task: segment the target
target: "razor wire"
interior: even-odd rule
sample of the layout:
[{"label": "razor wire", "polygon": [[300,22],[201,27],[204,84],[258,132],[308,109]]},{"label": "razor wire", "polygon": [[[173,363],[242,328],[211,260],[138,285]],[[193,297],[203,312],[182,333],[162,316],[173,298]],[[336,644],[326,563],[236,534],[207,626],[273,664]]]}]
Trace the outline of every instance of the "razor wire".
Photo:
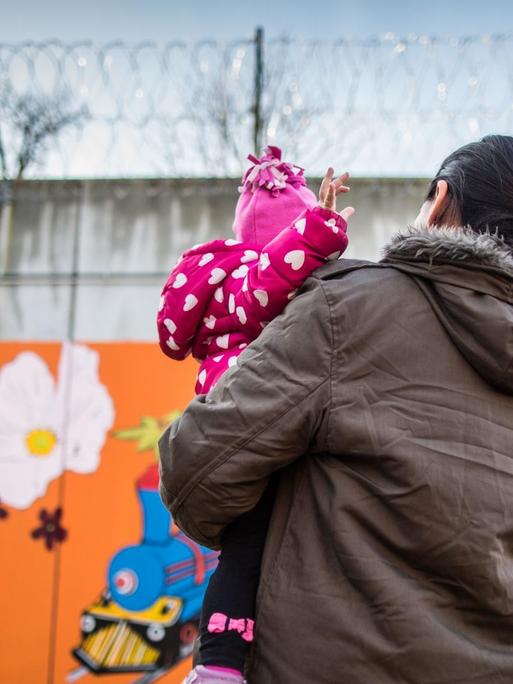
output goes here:
[{"label": "razor wire", "polygon": [[[15,177],[17,157],[23,144],[24,111],[33,108],[40,123],[39,111],[47,112],[51,134],[39,136],[37,150],[25,173],[26,177],[214,177],[239,175],[255,138],[255,40],[247,39],[224,43],[208,40],[193,44],[178,41],[167,44],[111,42],[100,46],[88,41],[67,44],[56,40],[0,45],[0,141],[4,149],[6,175]],[[328,164],[350,169],[353,174],[372,176],[420,176],[433,174],[444,156],[457,147],[488,133],[510,133],[513,129],[513,36],[503,35],[450,38],[410,35],[405,38],[389,34],[362,40],[312,41],[286,37],[263,41],[262,90],[258,115],[261,142],[281,146],[287,158],[305,167],[309,175],[321,175]]]}]

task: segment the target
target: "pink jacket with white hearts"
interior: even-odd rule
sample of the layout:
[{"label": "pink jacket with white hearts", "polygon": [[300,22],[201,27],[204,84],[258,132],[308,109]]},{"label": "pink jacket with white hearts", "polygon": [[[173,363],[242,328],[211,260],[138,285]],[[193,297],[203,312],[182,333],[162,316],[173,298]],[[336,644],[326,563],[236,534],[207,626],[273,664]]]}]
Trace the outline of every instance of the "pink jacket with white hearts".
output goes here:
[{"label": "pink jacket with white hearts", "polygon": [[288,302],[310,274],[328,260],[338,258],[347,247],[346,222],[338,213],[318,207],[303,213],[292,226],[283,230],[262,249],[233,239],[217,240],[195,247],[185,252],[171,273],[163,289],[157,320],[160,345],[165,354],[176,360],[182,360],[190,353],[201,362],[195,389],[197,393],[206,393],[228,368],[236,364],[237,357],[246,346],[258,336],[267,323],[282,312]]}]

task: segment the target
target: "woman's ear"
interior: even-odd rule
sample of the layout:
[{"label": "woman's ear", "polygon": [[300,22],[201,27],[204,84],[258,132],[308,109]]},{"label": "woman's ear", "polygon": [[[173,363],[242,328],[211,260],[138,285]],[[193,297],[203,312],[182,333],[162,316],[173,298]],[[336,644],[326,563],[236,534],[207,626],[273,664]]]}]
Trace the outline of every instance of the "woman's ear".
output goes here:
[{"label": "woman's ear", "polygon": [[448,186],[447,181],[443,180],[437,181],[435,196],[432,201],[427,220],[427,225],[436,225],[438,219],[442,214],[447,205],[448,191]]}]

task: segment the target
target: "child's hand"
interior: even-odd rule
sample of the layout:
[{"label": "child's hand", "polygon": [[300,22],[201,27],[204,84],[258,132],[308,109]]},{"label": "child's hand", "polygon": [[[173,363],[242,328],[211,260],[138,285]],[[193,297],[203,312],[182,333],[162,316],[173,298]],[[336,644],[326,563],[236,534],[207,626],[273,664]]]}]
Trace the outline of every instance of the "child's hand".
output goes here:
[{"label": "child's hand", "polygon": [[[321,184],[319,192],[319,205],[323,208],[336,212],[336,196],[342,193],[346,193],[350,191],[350,187],[345,184],[349,177],[349,173],[346,172],[333,181],[334,171],[333,167],[329,167]],[[354,207],[346,207],[339,214],[346,220],[355,213]]]}]

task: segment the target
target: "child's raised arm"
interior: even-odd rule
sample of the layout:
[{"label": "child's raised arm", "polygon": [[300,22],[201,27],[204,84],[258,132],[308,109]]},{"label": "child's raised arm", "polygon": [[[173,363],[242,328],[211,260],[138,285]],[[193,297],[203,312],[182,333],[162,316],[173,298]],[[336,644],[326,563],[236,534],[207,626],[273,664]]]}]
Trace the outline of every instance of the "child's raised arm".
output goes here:
[{"label": "child's raised arm", "polygon": [[[258,261],[253,261],[244,267],[244,278],[237,283],[235,277],[227,278],[224,287],[231,302],[232,312],[252,327],[258,323],[253,335],[268,321],[280,314],[297,290],[312,273],[327,261],[339,258],[347,246],[347,220],[354,212],[353,207],[346,207],[339,215],[336,211],[336,195],[350,191],[345,183],[350,175],[346,173],[333,181],[333,170],[330,166],[321,185],[319,196],[319,206],[302,213],[290,227],[283,230],[263,248]],[[243,271],[235,273],[239,278]]]}]

